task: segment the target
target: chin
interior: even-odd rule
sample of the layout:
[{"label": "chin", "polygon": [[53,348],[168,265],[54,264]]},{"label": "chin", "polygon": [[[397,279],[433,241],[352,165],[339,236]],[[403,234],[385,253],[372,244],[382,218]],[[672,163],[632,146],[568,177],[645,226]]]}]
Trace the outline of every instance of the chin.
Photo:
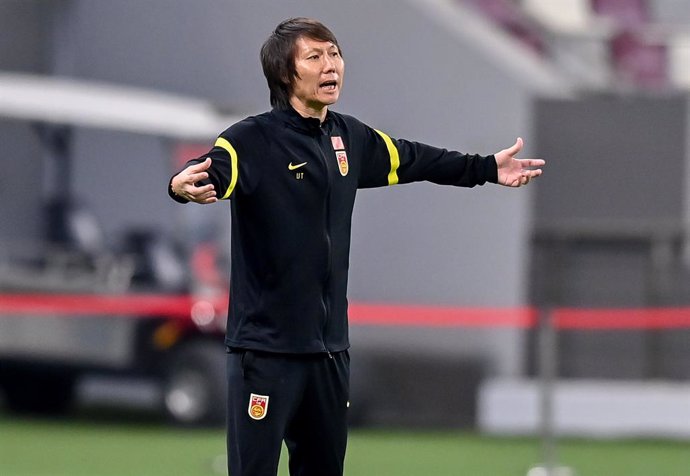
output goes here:
[{"label": "chin", "polygon": [[339,97],[339,95],[336,95],[332,96],[325,98],[321,101],[325,106],[329,106],[336,103],[338,101]]}]

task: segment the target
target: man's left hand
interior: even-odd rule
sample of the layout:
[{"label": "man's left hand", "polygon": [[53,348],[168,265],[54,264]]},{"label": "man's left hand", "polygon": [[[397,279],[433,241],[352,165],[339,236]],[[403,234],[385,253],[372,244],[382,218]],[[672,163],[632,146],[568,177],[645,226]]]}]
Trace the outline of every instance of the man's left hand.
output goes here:
[{"label": "man's left hand", "polygon": [[539,177],[542,173],[542,169],[537,167],[545,166],[545,161],[541,159],[519,159],[515,156],[522,150],[523,142],[522,138],[517,138],[516,143],[511,147],[494,154],[498,170],[498,184],[510,187],[518,187],[528,184],[532,178]]}]

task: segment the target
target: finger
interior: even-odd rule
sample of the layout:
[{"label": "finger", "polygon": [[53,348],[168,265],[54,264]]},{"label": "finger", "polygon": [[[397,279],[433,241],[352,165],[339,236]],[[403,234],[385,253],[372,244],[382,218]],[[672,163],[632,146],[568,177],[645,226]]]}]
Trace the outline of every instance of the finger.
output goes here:
[{"label": "finger", "polygon": [[187,183],[196,183],[206,179],[210,176],[207,172],[199,172],[201,173],[197,173],[189,174],[186,179]]},{"label": "finger", "polygon": [[201,200],[202,199],[206,199],[214,197],[216,197],[216,193],[215,190],[211,190],[200,195]]},{"label": "finger", "polygon": [[211,195],[215,196],[215,191],[213,185],[208,185],[201,187],[197,187],[193,185],[188,184],[181,191],[183,196],[188,199],[196,202],[207,197]]},{"label": "finger", "polygon": [[523,172],[523,176],[525,176],[529,178],[532,178],[540,176],[542,173],[542,169],[536,169],[532,170],[528,170]]},{"label": "finger", "polygon": [[195,197],[202,197],[211,193],[216,194],[216,191],[212,184],[202,186],[201,188],[193,185],[192,184],[191,188],[186,192]]},{"label": "finger", "polygon": [[544,166],[546,162],[542,159],[518,159],[523,167],[539,167]]},{"label": "finger", "polygon": [[514,145],[509,148],[505,150],[510,156],[514,156],[522,149],[523,145],[523,141],[521,137],[518,137]]},{"label": "finger", "polygon": [[191,200],[197,203],[209,203],[217,201],[217,199],[215,190],[208,190],[202,193],[198,193],[198,188],[193,194]]},{"label": "finger", "polygon": [[188,174],[193,174],[197,173],[202,172],[211,167],[212,161],[210,157],[207,157],[203,162],[189,166],[186,170]]},{"label": "finger", "polygon": [[210,194],[212,195],[206,195],[199,197],[195,200],[198,203],[203,204],[214,203],[218,201],[218,199],[215,195],[215,193]]}]

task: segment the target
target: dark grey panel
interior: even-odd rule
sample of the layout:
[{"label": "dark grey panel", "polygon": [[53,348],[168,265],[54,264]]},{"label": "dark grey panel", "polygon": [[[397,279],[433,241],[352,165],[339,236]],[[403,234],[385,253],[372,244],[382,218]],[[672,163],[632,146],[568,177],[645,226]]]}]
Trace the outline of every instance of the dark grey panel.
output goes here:
[{"label": "dark grey panel", "polygon": [[686,98],[682,96],[660,97],[594,96],[574,101],[543,100],[537,103],[535,117],[536,146],[538,155],[549,158],[548,179],[540,182],[535,205],[537,220],[543,222],[579,219],[646,220],[679,220],[682,216],[683,188],[687,125]]},{"label": "dark grey panel", "polygon": [[[555,306],[632,308],[686,305],[690,302],[690,277],[682,256],[687,201],[688,109],[686,95],[648,96],[609,96],[585,97],[570,101],[543,100],[536,105],[535,129],[538,154],[549,159],[549,179],[539,183],[535,208],[537,226],[532,251],[531,294],[535,303]],[[604,378],[686,378],[688,371],[688,333],[681,329],[643,330],[572,330],[560,332],[560,374],[566,377]]]}]

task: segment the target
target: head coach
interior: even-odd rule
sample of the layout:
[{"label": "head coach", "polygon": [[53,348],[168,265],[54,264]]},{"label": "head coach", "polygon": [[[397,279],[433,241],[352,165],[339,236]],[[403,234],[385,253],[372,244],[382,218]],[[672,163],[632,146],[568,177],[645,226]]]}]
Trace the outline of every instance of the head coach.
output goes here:
[{"label": "head coach", "polygon": [[341,94],[345,65],[340,45],[330,29],[314,19],[292,18],[279,24],[261,48],[261,62],[270,92],[271,111],[242,120],[221,133],[210,152],[190,162],[169,181],[168,193],[175,201],[207,204],[230,199],[231,215],[231,296],[226,338],[229,387],[227,445],[230,476],[275,476],[283,440],[288,448],[291,476],[342,476],[346,446],[349,399],[349,376],[347,286],[352,212],[357,189],[425,181],[443,185],[471,187],[488,182],[518,188],[541,174],[544,160],[515,158],[523,146],[520,138],[510,147],[490,156],[472,155],[394,138],[351,117],[331,110]]}]

